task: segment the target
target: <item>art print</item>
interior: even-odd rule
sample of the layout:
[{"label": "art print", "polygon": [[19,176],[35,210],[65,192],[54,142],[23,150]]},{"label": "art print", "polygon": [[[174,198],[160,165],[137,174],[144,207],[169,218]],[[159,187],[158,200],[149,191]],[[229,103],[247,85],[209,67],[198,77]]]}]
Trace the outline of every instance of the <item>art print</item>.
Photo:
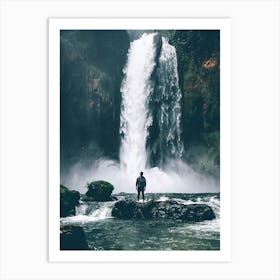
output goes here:
[{"label": "art print", "polygon": [[93,29],[59,28],[59,183],[56,187],[59,192],[59,248],[55,249],[65,254],[69,252],[114,252],[118,251],[147,252],[161,251],[168,252],[221,252],[221,184],[221,105],[221,94],[230,94],[221,90],[221,29],[164,28],[135,29],[129,28],[111,29]]}]

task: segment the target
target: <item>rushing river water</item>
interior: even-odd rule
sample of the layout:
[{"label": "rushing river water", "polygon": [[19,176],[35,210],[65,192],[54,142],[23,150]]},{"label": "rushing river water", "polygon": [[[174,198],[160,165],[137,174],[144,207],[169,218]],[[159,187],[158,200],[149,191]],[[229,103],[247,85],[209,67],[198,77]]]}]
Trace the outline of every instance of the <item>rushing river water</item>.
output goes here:
[{"label": "rushing river water", "polygon": [[[173,199],[182,204],[199,203],[205,203],[213,208],[216,216],[215,220],[193,223],[187,223],[179,221],[169,220],[123,220],[111,217],[111,211],[115,202],[81,202],[77,210],[77,215],[72,217],[61,218],[61,224],[75,224],[83,227],[89,247],[93,250],[220,250],[220,193],[183,194],[175,193],[158,194],[146,194],[146,201],[153,199],[158,200],[164,200]],[[136,194],[120,194],[115,196],[119,199],[129,198],[136,199]]]}]

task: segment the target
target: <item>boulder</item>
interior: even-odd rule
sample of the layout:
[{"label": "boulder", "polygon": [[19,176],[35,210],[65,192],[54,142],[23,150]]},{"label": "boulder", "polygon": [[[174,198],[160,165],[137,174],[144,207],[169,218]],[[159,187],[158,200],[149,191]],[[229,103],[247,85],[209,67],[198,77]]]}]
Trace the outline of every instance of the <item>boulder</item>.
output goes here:
[{"label": "boulder", "polygon": [[70,225],[60,226],[60,250],[87,250],[89,249],[86,240],[83,228],[79,226]]},{"label": "boulder", "polygon": [[207,220],[211,220],[215,218],[214,210],[209,206],[205,204],[180,204],[174,200],[160,201],[152,201],[145,203],[139,203],[132,200],[121,200],[116,202],[112,210],[112,216],[123,219],[165,219],[180,220],[188,222],[197,222]]},{"label": "boulder", "polygon": [[80,195],[78,191],[70,190],[66,187],[62,185],[60,185],[60,217],[72,216],[75,215],[75,208],[79,203]]},{"label": "boulder", "polygon": [[115,217],[125,219],[135,218],[136,208],[140,208],[139,205],[139,204],[132,200],[121,200],[116,202],[112,209],[112,216]]},{"label": "boulder", "polygon": [[109,201],[113,200],[111,196],[112,192],[114,188],[109,182],[103,181],[95,181],[88,184],[88,191],[86,192],[86,196],[91,199],[95,201]]}]

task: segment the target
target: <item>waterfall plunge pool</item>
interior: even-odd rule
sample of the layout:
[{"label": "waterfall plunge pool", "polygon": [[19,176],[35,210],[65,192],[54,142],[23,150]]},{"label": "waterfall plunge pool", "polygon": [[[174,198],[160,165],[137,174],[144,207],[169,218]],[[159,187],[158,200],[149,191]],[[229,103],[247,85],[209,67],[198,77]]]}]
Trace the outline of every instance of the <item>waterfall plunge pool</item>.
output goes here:
[{"label": "waterfall plunge pool", "polygon": [[[181,193],[147,193],[145,200],[147,201],[152,199],[159,200],[164,200],[173,199],[180,203],[186,204],[195,203],[205,203],[213,208],[216,216],[215,220],[192,223],[185,223],[180,221],[168,220],[123,220],[111,217],[111,210],[115,202],[101,202],[81,203],[77,210],[77,215],[72,217],[61,218],[60,222],[62,225],[69,224],[74,224],[83,227],[90,250],[220,250],[220,193],[179,194]],[[123,199],[127,198],[136,200],[136,194],[129,194],[123,193],[115,196],[119,199]]]}]

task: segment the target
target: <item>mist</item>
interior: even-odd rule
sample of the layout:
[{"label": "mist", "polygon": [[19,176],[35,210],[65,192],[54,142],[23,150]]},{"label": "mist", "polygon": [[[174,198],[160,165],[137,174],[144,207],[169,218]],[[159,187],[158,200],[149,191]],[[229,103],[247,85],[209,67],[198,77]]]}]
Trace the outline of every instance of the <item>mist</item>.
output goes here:
[{"label": "mist", "polygon": [[214,192],[219,192],[219,183],[216,179],[202,175],[194,171],[192,168],[182,161],[173,161],[171,160],[166,164],[164,170],[156,167],[139,170],[139,173],[132,174],[127,172],[121,167],[119,163],[113,160],[104,158],[100,158],[99,160],[94,161],[91,165],[85,164],[81,161],[71,167],[66,171],[61,174],[61,183],[71,189],[75,189],[82,193],[87,192],[87,183],[98,180],[104,180],[110,182],[114,187],[114,193],[126,192],[131,193],[136,192],[136,186],[135,188],[136,179],[139,175],[140,171],[143,171],[147,182],[146,192],[159,193],[191,193]]}]

